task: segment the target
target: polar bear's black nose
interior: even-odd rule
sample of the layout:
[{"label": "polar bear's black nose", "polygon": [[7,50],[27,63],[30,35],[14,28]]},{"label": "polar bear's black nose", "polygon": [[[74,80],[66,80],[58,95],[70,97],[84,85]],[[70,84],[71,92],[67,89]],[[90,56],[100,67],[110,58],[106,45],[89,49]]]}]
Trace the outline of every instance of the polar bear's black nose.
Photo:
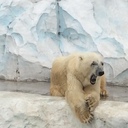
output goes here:
[{"label": "polar bear's black nose", "polygon": [[102,76],[104,73],[104,71],[100,68],[98,68],[96,72],[97,77],[98,76]]},{"label": "polar bear's black nose", "polygon": [[100,71],[98,75],[101,76],[104,74],[104,71]]}]

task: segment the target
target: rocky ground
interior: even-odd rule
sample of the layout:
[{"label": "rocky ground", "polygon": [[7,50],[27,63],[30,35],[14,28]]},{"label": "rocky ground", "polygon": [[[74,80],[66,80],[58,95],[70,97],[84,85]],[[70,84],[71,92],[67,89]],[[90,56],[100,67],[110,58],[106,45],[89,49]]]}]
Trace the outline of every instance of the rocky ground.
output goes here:
[{"label": "rocky ground", "polygon": [[84,124],[80,123],[78,119],[75,117],[64,98],[47,96],[43,96],[38,94],[32,94],[17,92],[6,92],[2,91],[1,93],[0,91],[0,128],[86,128],[128,128],[128,103],[124,102],[108,101],[101,101],[99,105],[96,109],[94,113],[94,119],[91,124]]},{"label": "rocky ground", "polygon": [[42,82],[20,82],[4,81],[0,81],[0,128],[34,128],[68,128],[104,128],[128,128],[128,92],[128,87],[111,86],[107,86],[108,91],[110,96],[106,99],[101,99],[104,101],[101,101],[99,105],[96,109],[94,115],[95,118],[91,124],[83,124],[79,122],[79,121],[73,114],[67,103],[66,103],[64,98],[58,97],[53,97],[49,96],[49,91],[50,83]]}]

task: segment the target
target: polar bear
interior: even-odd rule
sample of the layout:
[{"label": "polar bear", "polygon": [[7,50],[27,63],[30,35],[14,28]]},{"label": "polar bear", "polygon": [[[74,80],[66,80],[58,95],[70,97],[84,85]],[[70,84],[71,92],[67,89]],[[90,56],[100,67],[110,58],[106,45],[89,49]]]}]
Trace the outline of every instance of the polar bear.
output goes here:
[{"label": "polar bear", "polygon": [[67,56],[59,57],[53,62],[51,72],[51,77],[50,94],[53,96],[57,96],[66,97],[66,99],[69,104],[69,105],[73,111],[80,120],[82,123],[86,123],[90,122],[93,118],[93,112],[97,105],[98,105],[100,98],[100,93],[103,97],[104,96],[108,95],[105,87],[106,81],[103,69],[103,58],[100,54],[93,52],[87,52],[85,53],[77,53],[71,54]]}]

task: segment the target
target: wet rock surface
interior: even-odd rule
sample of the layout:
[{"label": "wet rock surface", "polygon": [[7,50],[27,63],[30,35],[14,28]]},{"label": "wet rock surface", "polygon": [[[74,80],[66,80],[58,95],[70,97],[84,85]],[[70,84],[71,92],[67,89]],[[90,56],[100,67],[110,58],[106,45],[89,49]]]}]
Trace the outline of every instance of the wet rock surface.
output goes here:
[{"label": "wet rock surface", "polygon": [[[47,96],[51,95],[50,94],[49,89],[50,91],[50,83],[48,82],[21,82],[5,81],[0,81],[0,91],[5,91],[20,92],[35,94],[39,94]],[[115,86],[110,85],[108,86],[107,87],[108,92],[109,96],[108,98],[107,96],[107,99],[102,98],[102,100],[108,100],[117,101],[121,101],[128,102],[128,87],[126,86]]]}]

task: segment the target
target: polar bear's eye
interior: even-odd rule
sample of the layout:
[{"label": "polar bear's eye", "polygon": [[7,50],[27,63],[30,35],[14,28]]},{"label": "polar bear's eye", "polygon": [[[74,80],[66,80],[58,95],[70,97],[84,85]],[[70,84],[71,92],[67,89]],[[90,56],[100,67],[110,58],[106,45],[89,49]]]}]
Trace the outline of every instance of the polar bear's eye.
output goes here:
[{"label": "polar bear's eye", "polygon": [[104,64],[102,61],[101,63],[102,67]]},{"label": "polar bear's eye", "polygon": [[80,55],[79,59],[80,57],[80,60],[84,60],[83,59]]},{"label": "polar bear's eye", "polygon": [[92,66],[97,65],[97,62],[93,61],[91,65]]}]

